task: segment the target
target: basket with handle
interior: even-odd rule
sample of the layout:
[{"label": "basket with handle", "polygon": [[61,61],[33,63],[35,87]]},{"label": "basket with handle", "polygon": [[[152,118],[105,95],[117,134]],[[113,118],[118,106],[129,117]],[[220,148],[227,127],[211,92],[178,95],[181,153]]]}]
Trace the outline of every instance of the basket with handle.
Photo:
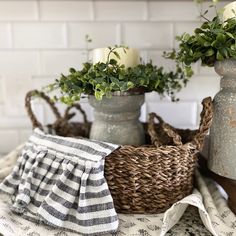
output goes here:
[{"label": "basket with handle", "polygon": [[[162,118],[153,113],[149,115],[148,132],[153,145],[149,145],[137,147],[125,145],[116,150],[107,157],[105,163],[105,176],[107,180],[109,188],[111,192],[117,212],[124,213],[158,213],[163,212],[173,204],[191,193],[193,189],[194,172],[196,165],[196,154],[202,147],[204,139],[210,127],[212,119],[212,103],[211,98],[205,98],[202,103],[203,107],[201,114],[201,122],[198,130],[187,130],[177,129],[164,122]],[[154,122],[155,118],[159,120],[158,126]]]},{"label": "basket with handle", "polygon": [[[191,193],[193,189],[194,172],[197,161],[197,153],[202,147],[204,139],[210,127],[213,113],[212,101],[209,96],[202,101],[203,107],[199,129],[195,130],[185,129],[177,129],[167,123],[159,116],[153,113],[149,114],[149,120],[148,124],[144,124],[145,129],[151,144],[141,146],[137,147],[128,145],[124,145],[106,157],[104,173],[115,205],[116,211],[120,213],[159,213],[163,212],[173,204]],[[26,95],[26,108],[32,122],[34,128],[43,128],[41,123],[37,119],[32,110],[31,105],[31,98],[36,95],[40,96],[48,103],[56,117],[56,121],[52,124],[48,125],[57,135],[75,137],[81,136],[88,137],[91,124],[87,122],[86,115],[81,109],[79,105],[75,105],[67,108],[63,117],[61,115],[53,102],[44,93],[33,90]],[[85,123],[74,123],[70,124],[69,120],[75,115],[69,111],[74,107],[81,111],[84,116]],[[156,118],[159,122],[158,124],[154,123]]]},{"label": "basket with handle", "polygon": [[[26,110],[30,119],[32,123],[33,128],[38,128],[42,129],[44,128],[42,124],[40,123],[35,114],[33,111],[31,104],[32,99],[36,97],[40,97],[42,99],[48,104],[52,111],[55,117],[55,122],[51,124],[46,125],[47,128],[49,133],[53,133],[59,135],[59,136],[78,137],[82,136],[83,137],[89,137],[89,133],[91,125],[91,124],[92,123],[88,122],[86,114],[79,104],[75,104],[66,108],[64,115],[62,116],[55,104],[46,94],[40,91],[36,90],[32,90],[27,93],[25,99],[25,104]],[[73,122],[69,121],[76,115],[76,113],[71,111],[74,109],[78,111],[82,114],[84,122]]]}]

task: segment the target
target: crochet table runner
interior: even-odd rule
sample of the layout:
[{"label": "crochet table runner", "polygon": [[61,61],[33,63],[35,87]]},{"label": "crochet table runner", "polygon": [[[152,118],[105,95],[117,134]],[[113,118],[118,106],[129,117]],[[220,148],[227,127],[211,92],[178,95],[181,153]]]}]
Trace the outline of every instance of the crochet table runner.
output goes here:
[{"label": "crochet table runner", "polygon": [[86,235],[95,235],[108,232],[115,232],[118,227],[118,219],[107,183],[104,177],[104,158],[119,146],[113,144],[83,139],[64,138],[62,137],[49,135],[36,128],[24,147],[22,153],[13,170],[3,181],[0,185],[0,190],[12,196],[13,203],[11,206],[12,211],[21,215],[25,218],[35,221],[40,221],[52,226],[54,226]]}]

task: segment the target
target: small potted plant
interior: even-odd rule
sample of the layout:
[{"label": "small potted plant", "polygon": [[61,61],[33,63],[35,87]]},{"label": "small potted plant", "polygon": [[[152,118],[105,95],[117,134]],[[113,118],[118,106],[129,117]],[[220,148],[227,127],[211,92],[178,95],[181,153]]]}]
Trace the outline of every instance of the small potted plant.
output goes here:
[{"label": "small potted plant", "polygon": [[202,66],[214,67],[216,72],[221,76],[221,89],[216,95],[214,99],[214,117],[211,129],[210,140],[210,153],[208,165],[211,170],[220,175],[236,180],[236,160],[235,162],[236,149],[236,78],[236,2],[232,2],[224,7],[223,14],[217,13],[215,17],[211,20],[207,19],[206,15],[207,11],[201,16],[205,20],[199,28],[196,28],[192,35],[186,33],[176,38],[179,42],[179,49],[165,54],[166,58],[174,59],[178,63],[182,64],[183,70],[190,75],[192,74],[191,65],[197,61],[201,61]]},{"label": "small potted plant", "polygon": [[67,76],[63,75],[51,85],[51,89],[59,89],[61,92],[61,97],[59,98],[63,103],[72,104],[80,100],[82,95],[87,94],[89,102],[94,109],[94,115],[95,119],[92,125],[90,134],[90,138],[99,140],[112,142],[120,144],[125,144],[140,145],[145,143],[143,125],[139,122],[140,110],[141,106],[144,102],[144,96],[145,92],[155,91],[162,95],[170,95],[171,98],[174,99],[175,92],[180,90],[187,81],[187,79],[178,65],[176,71],[164,72],[164,68],[155,66],[150,62],[146,64],[140,63],[139,52],[135,49],[115,46],[115,47],[95,49],[93,53],[93,63],[89,62],[84,63],[82,70],[76,70],[72,68]]}]

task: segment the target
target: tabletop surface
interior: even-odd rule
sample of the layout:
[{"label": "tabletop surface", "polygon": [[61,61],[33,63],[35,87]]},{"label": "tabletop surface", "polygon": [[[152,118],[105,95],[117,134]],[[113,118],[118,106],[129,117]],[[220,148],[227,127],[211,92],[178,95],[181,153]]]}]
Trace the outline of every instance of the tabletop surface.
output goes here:
[{"label": "tabletop surface", "polygon": [[[160,226],[163,227],[163,223],[166,219],[169,220],[168,224],[173,226],[165,235],[169,236],[173,235],[184,236],[189,236],[199,235],[197,236],[212,235],[209,231],[213,232],[215,231],[214,235],[219,236],[236,236],[236,217],[227,205],[227,202],[220,192],[215,182],[208,178],[203,177],[199,172],[196,172],[196,188],[191,195],[174,204],[165,214],[149,215],[129,215],[119,214],[120,224],[119,231],[111,236],[160,236]],[[9,196],[2,197],[5,195],[0,193],[0,233],[7,236],[23,236],[27,235],[36,236],[72,236],[79,235],[57,228],[57,229],[41,224],[25,220],[24,218],[11,212],[9,208]],[[0,159],[0,178],[4,178],[15,164],[18,156],[22,148],[22,146],[14,150],[7,156]],[[186,206],[187,208],[180,220],[177,216],[183,206]],[[165,219],[166,214],[168,217]]]}]

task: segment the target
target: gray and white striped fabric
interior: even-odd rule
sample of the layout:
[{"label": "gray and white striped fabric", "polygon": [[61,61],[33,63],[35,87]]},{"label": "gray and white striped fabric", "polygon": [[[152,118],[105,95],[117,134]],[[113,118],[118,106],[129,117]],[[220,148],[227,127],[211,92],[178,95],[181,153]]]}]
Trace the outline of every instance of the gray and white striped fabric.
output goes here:
[{"label": "gray and white striped fabric", "polygon": [[118,227],[118,219],[107,183],[104,177],[104,158],[119,146],[118,145],[84,139],[65,138],[46,134],[39,129],[35,129],[27,142],[19,159],[13,171],[0,185],[0,190],[13,196],[13,204],[11,207],[13,211],[20,214],[24,217],[33,220],[38,220],[47,224],[59,227],[86,235],[95,235],[110,232],[115,232]]}]

